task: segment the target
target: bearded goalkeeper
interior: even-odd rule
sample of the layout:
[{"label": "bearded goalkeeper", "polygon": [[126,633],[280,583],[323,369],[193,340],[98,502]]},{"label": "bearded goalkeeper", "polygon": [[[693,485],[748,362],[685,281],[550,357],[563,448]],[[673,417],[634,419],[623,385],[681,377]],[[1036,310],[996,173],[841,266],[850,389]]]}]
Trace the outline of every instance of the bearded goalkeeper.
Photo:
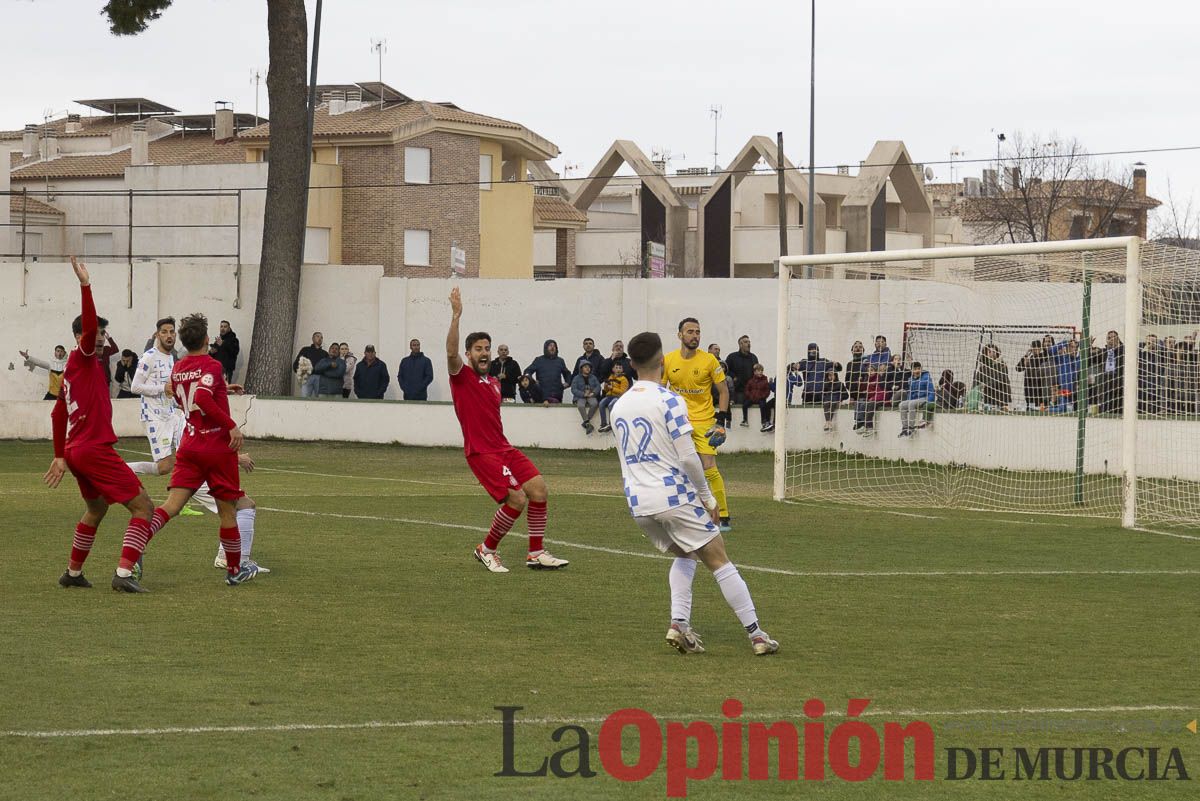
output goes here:
[{"label": "bearded goalkeeper", "polygon": [[[694,442],[705,472],[705,476],[718,504],[721,532],[732,531],[731,521],[723,479],[717,467],[716,457],[717,449],[726,439],[726,427],[729,423],[729,392],[724,371],[716,357],[709,353],[699,351],[701,331],[697,318],[689,317],[679,322],[678,333],[680,348],[664,355],[663,383],[685,399]],[[717,392],[717,409],[713,406],[712,393],[714,385]]]}]

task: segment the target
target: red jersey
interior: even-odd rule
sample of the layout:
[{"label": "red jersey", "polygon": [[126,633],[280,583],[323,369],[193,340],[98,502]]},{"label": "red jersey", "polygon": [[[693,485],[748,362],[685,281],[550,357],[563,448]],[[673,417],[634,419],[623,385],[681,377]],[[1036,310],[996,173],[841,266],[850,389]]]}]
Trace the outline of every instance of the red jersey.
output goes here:
[{"label": "red jersey", "polygon": [[227,389],[222,366],[217,360],[206,354],[188,356],[175,363],[171,376],[175,396],[186,417],[187,422],[179,450],[210,452],[230,452],[230,443],[228,431],[236,426],[229,414]]},{"label": "red jersey", "polygon": [[463,433],[465,454],[469,457],[475,454],[503,452],[512,448],[504,434],[500,415],[501,399],[500,384],[496,378],[488,375],[480,376],[470,365],[464,364],[458,373],[450,375],[451,393],[455,410]]},{"label": "red jersey", "polygon": [[[69,355],[63,375],[62,392],[56,405],[65,407],[66,424],[65,433],[65,449],[79,446],[110,445],[117,441],[112,425],[112,407],[107,377],[95,345],[98,327],[90,286],[81,286],[82,301],[83,337],[80,343]],[[83,349],[89,347],[92,351],[86,354]]]}]

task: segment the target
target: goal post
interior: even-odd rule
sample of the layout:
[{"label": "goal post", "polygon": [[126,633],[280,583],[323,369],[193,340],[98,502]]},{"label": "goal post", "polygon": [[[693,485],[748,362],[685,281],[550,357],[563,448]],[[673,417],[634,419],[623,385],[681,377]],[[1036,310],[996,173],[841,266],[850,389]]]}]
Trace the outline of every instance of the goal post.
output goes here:
[{"label": "goal post", "polygon": [[[1150,521],[1186,524],[1200,517],[1200,358],[1191,327],[1200,328],[1200,254],[1128,237],[784,257],[778,265],[773,498],[1117,517],[1126,528]],[[812,371],[834,368],[851,399],[837,404]],[[928,384],[911,384],[913,361],[937,387],[929,399],[907,396],[911,386],[923,395]],[[877,333],[887,337],[895,363],[881,369],[872,344]],[[850,343],[861,340],[871,363],[850,355]],[[818,344],[817,359],[805,358],[804,342]],[[799,404],[788,404],[790,382],[798,387]],[[863,400],[868,374],[876,391]]]}]

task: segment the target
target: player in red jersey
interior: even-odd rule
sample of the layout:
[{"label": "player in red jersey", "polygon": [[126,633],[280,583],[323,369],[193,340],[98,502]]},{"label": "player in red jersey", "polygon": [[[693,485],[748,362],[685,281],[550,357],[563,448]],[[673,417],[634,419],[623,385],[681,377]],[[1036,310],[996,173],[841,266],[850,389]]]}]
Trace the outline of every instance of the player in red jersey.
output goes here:
[{"label": "player in red jersey", "polygon": [[100,359],[107,336],[107,321],[97,316],[86,266],[71,256],[71,264],[81,288],[82,314],[71,323],[77,345],[70,354],[64,371],[62,389],[52,411],[54,458],[43,479],[49,487],[56,488],[68,470],[75,476],[87,508],[76,527],[67,570],[58,580],[62,587],[92,587],[83,575],[82,568],[94,542],[97,529],[112,504],[122,504],[132,515],[125,533],[117,570],[112,580],[113,590],[135,593],[145,592],[133,574],[135,566],[152,535],[150,525],[152,502],[138,479],[112,447],[117,440],[112,425],[112,407],[106,373]]},{"label": "player in red jersey", "polygon": [[238,452],[243,442],[243,434],[230,416],[228,390],[240,395],[243,390],[239,384],[226,385],[222,364],[209,355],[209,340],[206,317],[194,313],[180,321],[178,336],[189,355],[175,363],[171,376],[175,397],[187,420],[169,484],[170,492],[165,503],[153,511],[150,530],[155,533],[180,511],[200,486],[207,482],[210,492],[216,500],[220,526],[219,536],[226,563],[226,583],[232,586],[252,580],[260,570],[253,561],[241,559],[241,542],[236,513],[245,496],[240,487]]},{"label": "player in red jersey", "polygon": [[466,337],[464,357],[459,355],[459,322],[463,311],[459,288],[454,288],[450,296],[452,316],[446,343],[447,362],[454,407],[463,433],[465,453],[468,465],[483,487],[500,506],[494,516],[486,539],[475,548],[474,555],[491,573],[507,573],[495,549],[522,513],[528,507],[529,550],[525,564],[532,569],[558,569],[566,566],[568,561],[554,557],[544,549],[543,542],[546,524],[548,491],[544,480],[530,460],[508,442],[504,434],[500,414],[501,400],[500,387],[496,378],[489,376],[491,340],[489,333],[473,332]]}]

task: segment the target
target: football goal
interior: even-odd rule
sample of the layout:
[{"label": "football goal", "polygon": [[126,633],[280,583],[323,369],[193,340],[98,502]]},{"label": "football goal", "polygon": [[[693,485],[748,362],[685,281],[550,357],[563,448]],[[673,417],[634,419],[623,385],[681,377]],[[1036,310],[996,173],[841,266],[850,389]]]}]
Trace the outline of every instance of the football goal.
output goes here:
[{"label": "football goal", "polygon": [[[779,269],[774,495],[777,500],[811,500],[919,509],[947,508],[1115,517],[1128,527],[1149,523],[1196,525],[1200,517],[1200,355],[1195,344],[1200,321],[1200,253],[1124,237],[1093,240],[784,257]],[[819,345],[822,361],[804,360],[806,342]],[[863,344],[861,357],[851,350],[855,341]]]}]

